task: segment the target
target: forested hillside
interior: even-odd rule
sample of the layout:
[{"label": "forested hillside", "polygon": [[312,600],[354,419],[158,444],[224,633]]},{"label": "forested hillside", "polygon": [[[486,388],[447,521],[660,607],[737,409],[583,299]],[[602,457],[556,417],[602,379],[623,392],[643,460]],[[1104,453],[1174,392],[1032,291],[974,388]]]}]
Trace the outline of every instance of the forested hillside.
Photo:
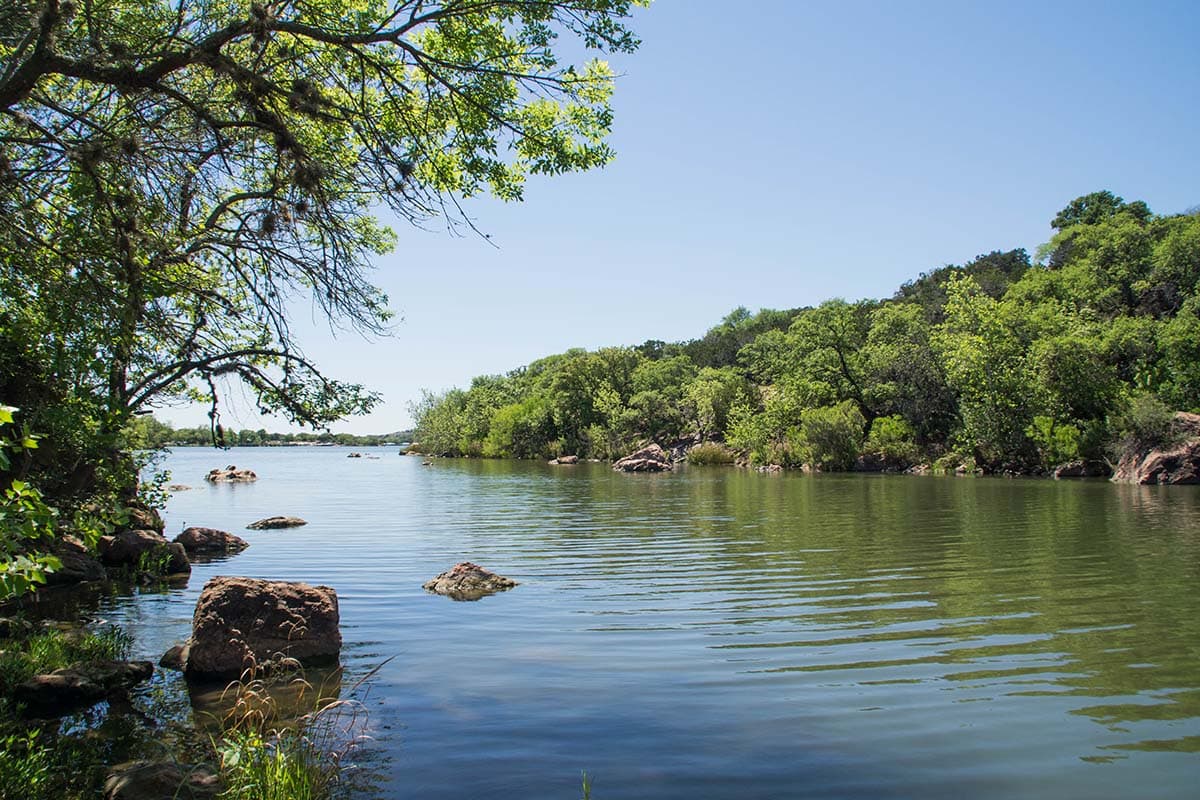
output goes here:
[{"label": "forested hillside", "polygon": [[1055,233],[1033,261],[1023,249],[988,253],[965,265],[940,267],[904,284],[889,300],[827,301],[814,308],[752,313],[739,307],[697,341],[567,351],[500,375],[477,376],[469,388],[424,395],[414,409],[423,452],[450,455],[525,458],[572,454],[609,460],[648,440],[667,445],[684,439],[721,441],[756,464],[806,465],[825,470],[903,468],[919,463],[1000,471],[1037,472],[1074,459],[1102,460],[1123,442],[1167,436],[1170,411],[1200,408],[1200,212],[1158,217],[1142,202],[1126,202],[1106,191],[1077,198],[1051,221]]}]

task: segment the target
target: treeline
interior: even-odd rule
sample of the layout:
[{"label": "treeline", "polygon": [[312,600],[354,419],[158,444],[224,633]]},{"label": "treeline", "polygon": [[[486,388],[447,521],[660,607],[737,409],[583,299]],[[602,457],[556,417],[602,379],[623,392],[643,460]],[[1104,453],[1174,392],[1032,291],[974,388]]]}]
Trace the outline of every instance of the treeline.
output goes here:
[{"label": "treeline", "polygon": [[[346,433],[314,432],[279,433],[260,430],[243,429],[235,431],[230,429],[221,431],[224,446],[268,446],[337,445],[361,447],[403,443],[411,441],[413,431],[402,431],[386,434],[357,435]],[[192,446],[211,446],[215,445],[213,431],[207,426],[188,428],[176,428],[151,416],[135,417],[126,434],[128,444],[135,449],[156,450],[165,447]]]},{"label": "treeline", "polygon": [[476,377],[468,389],[425,394],[413,409],[421,449],[434,454],[536,459],[568,453],[610,460],[649,440],[666,446],[686,439],[720,441],[755,463],[828,470],[902,468],[919,463],[993,471],[1037,472],[1071,460],[1102,460],[1123,442],[1164,436],[1172,409],[1197,410],[1200,398],[1200,213],[1157,216],[1145,205],[1099,191],[1072,201],[1051,223],[1055,233],[1033,261],[1023,249],[984,254],[968,264],[947,266],[921,275],[885,300],[831,300],[813,308],[751,313],[740,307],[699,339],[680,343],[649,341],[639,346],[567,351],[504,374]]}]

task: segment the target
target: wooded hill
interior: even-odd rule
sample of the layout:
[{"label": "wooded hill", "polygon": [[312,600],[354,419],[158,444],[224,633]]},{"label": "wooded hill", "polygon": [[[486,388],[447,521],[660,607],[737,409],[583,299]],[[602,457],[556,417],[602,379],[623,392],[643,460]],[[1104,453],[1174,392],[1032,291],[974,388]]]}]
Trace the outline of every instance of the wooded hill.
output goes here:
[{"label": "wooded hill", "polygon": [[413,408],[423,452],[486,457],[545,458],[567,453],[610,460],[649,440],[666,446],[685,439],[718,441],[755,463],[834,470],[905,467],[919,463],[993,471],[1037,472],[1074,459],[1103,460],[1125,441],[1167,437],[1171,410],[1196,410],[1200,403],[1200,212],[1157,216],[1143,202],[1128,202],[1104,190],[1073,200],[1051,223],[1055,233],[1033,261],[1023,249],[990,252],[968,263],[934,269],[905,284],[888,300],[829,300],[814,308],[751,312],[739,307],[699,339],[677,343],[655,342],[551,355],[505,374],[476,377],[468,389],[425,394]]}]

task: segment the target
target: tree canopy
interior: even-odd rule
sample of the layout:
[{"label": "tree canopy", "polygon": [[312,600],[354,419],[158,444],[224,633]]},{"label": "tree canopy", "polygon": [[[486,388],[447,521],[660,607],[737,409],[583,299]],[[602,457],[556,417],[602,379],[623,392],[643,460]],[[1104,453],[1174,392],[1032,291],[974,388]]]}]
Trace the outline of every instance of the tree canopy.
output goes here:
[{"label": "tree canopy", "polygon": [[[815,307],[786,311],[736,309],[699,339],[674,344],[653,340],[635,348],[569,352],[488,380],[488,396],[472,389],[428,396],[417,410],[419,439],[429,453],[544,456],[567,452],[602,457],[619,456],[649,439],[668,446],[683,441],[722,440],[754,462],[830,469],[901,468],[920,462],[1018,472],[1043,471],[1069,459],[1104,459],[1110,447],[1173,409],[1200,409],[1200,214],[1156,216],[1141,202],[1127,203],[1107,191],[1075,199],[1055,218],[1046,260],[1034,264],[1024,250],[992,251],[965,264],[940,267],[904,284],[888,301],[831,299]],[[536,409],[540,424],[523,428],[520,447],[508,447],[509,421],[516,409]],[[471,408],[471,425],[463,424],[461,408]],[[499,408],[488,398],[504,396]],[[633,381],[608,378],[628,374]]]},{"label": "tree canopy", "polygon": [[637,0],[396,0],[287,0],[213,3],[208,0],[16,0],[0,8],[0,203],[6,222],[0,232],[0,394],[50,439],[66,442],[90,427],[114,435],[135,413],[178,399],[205,399],[218,436],[220,387],[230,377],[247,384],[262,410],[315,426],[371,408],[379,398],[362,386],[334,381],[306,357],[288,322],[299,303],[311,303],[336,326],[379,335],[389,328],[388,300],[371,282],[372,260],[396,246],[396,234],[376,219],[381,209],[417,226],[439,216],[451,226],[469,225],[460,203],[480,193],[518,201],[527,176],[591,169],[609,161],[613,73],[604,61],[564,62],[562,52],[630,52],[639,42],[625,24]]}]

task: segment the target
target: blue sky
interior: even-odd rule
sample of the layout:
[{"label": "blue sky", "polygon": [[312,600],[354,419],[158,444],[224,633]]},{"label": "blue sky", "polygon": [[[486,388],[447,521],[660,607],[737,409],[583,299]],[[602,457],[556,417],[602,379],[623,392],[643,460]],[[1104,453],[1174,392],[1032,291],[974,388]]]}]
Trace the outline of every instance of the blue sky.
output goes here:
[{"label": "blue sky", "polygon": [[[364,383],[384,394],[385,402],[374,414],[335,425],[333,430],[363,433],[393,431],[411,424],[407,406],[423,388],[465,387],[476,374],[500,373],[565,349],[696,338],[736,306],[784,308],[815,304],[833,297],[884,297],[920,272],[996,249],[1035,248],[1050,237],[1049,220],[1074,197],[1104,188],[1168,214],[1200,205],[1200,7],[1199,3],[853,2],[659,0],[633,20],[644,44],[636,54],[612,60],[620,76],[614,101],[616,162],[597,172],[530,180],[523,204],[471,200],[466,208],[490,240],[448,234],[435,223],[426,231],[400,227],[397,252],[378,260],[376,280],[401,318],[393,337],[373,342],[345,333],[334,336],[318,318],[299,320],[308,353],[338,379]],[[228,427],[287,429],[283,421],[261,420],[236,395],[222,418]],[[157,412],[176,425],[204,424],[203,409],[183,408]]]}]

